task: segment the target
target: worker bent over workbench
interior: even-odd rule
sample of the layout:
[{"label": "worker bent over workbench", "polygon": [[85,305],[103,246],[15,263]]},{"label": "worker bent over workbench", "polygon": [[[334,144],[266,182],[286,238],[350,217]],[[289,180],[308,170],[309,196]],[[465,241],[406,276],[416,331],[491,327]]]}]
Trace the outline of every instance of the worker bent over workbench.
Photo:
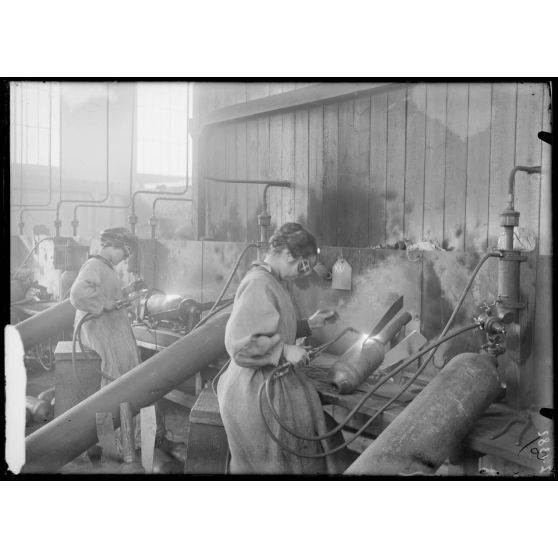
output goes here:
[{"label": "worker bent over workbench", "polygon": [[[217,390],[221,415],[228,439],[231,455],[230,472],[248,474],[320,474],[340,472],[341,466],[336,469],[331,464],[335,456],[316,458],[301,457],[293,454],[272,439],[265,427],[260,409],[258,394],[262,385],[281,361],[287,361],[295,365],[308,360],[307,348],[295,344],[297,338],[309,335],[311,329],[322,327],[334,315],[333,311],[320,310],[297,327],[296,311],[288,289],[289,282],[310,272],[317,259],[317,246],[314,237],[298,223],[286,223],[270,238],[270,250],[264,261],[255,262],[241,282],[237,291],[231,316],[226,327],[225,344],[232,361],[218,382]],[[281,419],[294,431],[308,437],[316,436],[319,430],[318,422],[325,421],[316,389],[302,377],[288,370],[273,382],[272,402]],[[268,424],[284,446],[304,455],[316,454],[324,451],[319,441],[303,440],[289,434],[274,421],[269,409],[262,406]]]}]

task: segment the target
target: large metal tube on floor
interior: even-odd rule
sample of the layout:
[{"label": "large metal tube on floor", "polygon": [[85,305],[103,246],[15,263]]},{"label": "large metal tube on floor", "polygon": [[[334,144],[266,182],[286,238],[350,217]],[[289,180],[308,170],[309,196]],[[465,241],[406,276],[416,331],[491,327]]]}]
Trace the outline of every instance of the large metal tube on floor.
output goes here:
[{"label": "large metal tube on floor", "polygon": [[495,359],[487,354],[463,353],[453,358],[444,368],[356,460],[344,473],[348,475],[391,475],[434,474],[441,464],[457,447],[470,430],[475,422],[498,397],[502,389]]},{"label": "large metal tube on floor", "polygon": [[67,299],[41,312],[22,321],[15,326],[21,337],[24,348],[26,350],[38,344],[47,342],[49,338],[54,337],[59,333],[65,329],[72,329],[75,316],[75,309],[72,305],[69,299]]},{"label": "large metal tube on floor", "polygon": [[130,403],[133,413],[137,414],[141,408],[149,406],[222,355],[225,351],[224,340],[225,327],[230,314],[221,314],[139,365],[118,379],[81,402],[26,438],[26,463],[22,471],[26,473],[35,473],[56,472],[64,465],[96,443],[96,412],[112,412],[115,428],[119,426],[119,407],[122,402]]}]

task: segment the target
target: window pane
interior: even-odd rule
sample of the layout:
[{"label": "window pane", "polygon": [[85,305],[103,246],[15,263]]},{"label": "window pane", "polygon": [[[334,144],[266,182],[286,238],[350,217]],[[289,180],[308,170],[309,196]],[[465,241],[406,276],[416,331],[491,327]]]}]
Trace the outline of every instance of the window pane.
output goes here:
[{"label": "window pane", "polygon": [[53,166],[60,166],[60,129],[52,129],[51,148],[51,161]]},{"label": "window pane", "polygon": [[47,86],[43,86],[39,89],[38,98],[39,105],[38,108],[38,126],[45,129],[50,127],[50,104],[49,102],[50,98],[49,91]]},{"label": "window pane", "polygon": [[38,164],[38,129],[35,127],[26,127],[27,140],[26,144],[27,150],[25,157],[24,162],[30,164]]}]

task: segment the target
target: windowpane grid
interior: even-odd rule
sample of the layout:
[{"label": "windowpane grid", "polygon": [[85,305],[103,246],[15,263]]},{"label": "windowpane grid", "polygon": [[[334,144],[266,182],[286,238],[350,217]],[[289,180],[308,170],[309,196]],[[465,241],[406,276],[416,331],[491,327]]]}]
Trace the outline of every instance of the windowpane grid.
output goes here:
[{"label": "windowpane grid", "polygon": [[60,113],[59,109],[60,97],[60,91],[59,84],[54,84],[34,82],[12,82],[10,89],[11,93],[10,112],[11,150],[11,162],[16,164],[47,165],[59,166]]},{"label": "windowpane grid", "polygon": [[189,88],[188,84],[178,83],[139,83],[137,94],[137,143],[138,147],[137,166],[138,173],[168,176],[186,176],[186,157],[188,128],[188,96]]}]

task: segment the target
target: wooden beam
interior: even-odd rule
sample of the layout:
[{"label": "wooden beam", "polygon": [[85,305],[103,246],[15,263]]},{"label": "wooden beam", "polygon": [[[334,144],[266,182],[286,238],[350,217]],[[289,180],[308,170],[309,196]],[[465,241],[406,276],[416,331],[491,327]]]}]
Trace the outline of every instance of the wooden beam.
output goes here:
[{"label": "wooden beam", "polygon": [[286,110],[292,110],[307,106],[319,105],[329,101],[336,101],[372,93],[379,93],[391,88],[405,87],[405,83],[328,83],[308,86],[229,106],[212,111],[203,117],[201,126],[206,126],[273,113]]}]

